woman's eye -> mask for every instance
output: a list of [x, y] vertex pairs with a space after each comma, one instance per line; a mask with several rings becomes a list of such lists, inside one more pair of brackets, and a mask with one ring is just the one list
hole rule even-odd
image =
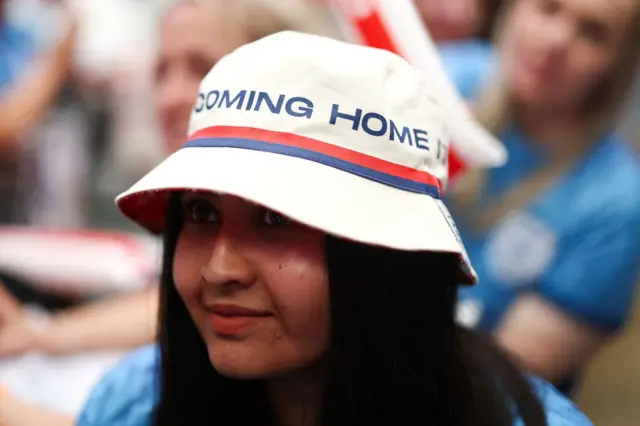
[[556, 13], [560, 8], [560, 4], [555, 0], [542, 0], [539, 4], [540, 8], [544, 13], [548, 15], [552, 15]]
[[290, 223], [290, 219], [282, 214], [269, 210], [264, 210], [263, 217], [263, 222], [268, 226], [282, 226]]
[[190, 200], [185, 203], [185, 219], [190, 222], [195, 223], [208, 223], [217, 222], [219, 218], [218, 210], [209, 202], [204, 200], [194, 199], [196, 200]]
[[583, 36], [589, 40], [594, 43], [603, 44], [606, 42], [608, 33], [607, 27], [598, 22], [594, 21], [583, 22], [580, 29]]

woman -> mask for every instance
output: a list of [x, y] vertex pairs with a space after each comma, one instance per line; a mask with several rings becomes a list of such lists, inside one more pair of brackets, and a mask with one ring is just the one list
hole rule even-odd
[[498, 134], [508, 148], [510, 161], [506, 166], [483, 173], [471, 172], [454, 190], [451, 207], [483, 285], [461, 290], [460, 320], [465, 324], [494, 334], [500, 345], [508, 350], [526, 369], [549, 380], [568, 391], [570, 382], [608, 338], [623, 326], [631, 308], [640, 257], [640, 191], [640, 168], [635, 153], [612, 132], [625, 95], [629, 92], [640, 52], [640, 2], [636, 0], [515, 0], [507, 10], [496, 50], [488, 44], [468, 43], [442, 47], [444, 61], [459, 89], [469, 97], [479, 119]]
[[[547, 425], [536, 391], [546, 404], [559, 404], [549, 412], [549, 425], [585, 425], [590, 423], [567, 402], [540, 383], [534, 387], [482, 340], [454, 326], [457, 282], [474, 283], [475, 275], [440, 196], [446, 181], [446, 162], [430, 144], [446, 137], [446, 123], [430, 88], [404, 60], [388, 52], [293, 32], [283, 32], [242, 47], [220, 61], [203, 80], [191, 118], [189, 142], [118, 199], [119, 209], [146, 229], [164, 235], [159, 351], [149, 347], [126, 360], [98, 386], [79, 420], [79, 426], [116, 424], [143, 425], [253, 424], [298, 425], [513, 425], [517, 418], [526, 425]], [[124, 382], [130, 389], [126, 395], [120, 389]]]

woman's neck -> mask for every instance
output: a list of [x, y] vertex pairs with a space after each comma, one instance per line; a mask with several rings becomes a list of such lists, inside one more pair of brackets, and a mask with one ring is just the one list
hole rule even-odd
[[318, 373], [314, 371], [307, 371], [290, 376], [272, 379], [267, 382], [267, 390], [269, 399], [276, 421], [276, 426], [314, 426], [316, 425], [322, 398], [322, 388]]
[[584, 119], [572, 109], [566, 108], [555, 108], [526, 106], [521, 104], [514, 104], [515, 111], [514, 118], [524, 133], [532, 140], [534, 144], [550, 152], [559, 154], [568, 153], [583, 149], [585, 142], [585, 127]]

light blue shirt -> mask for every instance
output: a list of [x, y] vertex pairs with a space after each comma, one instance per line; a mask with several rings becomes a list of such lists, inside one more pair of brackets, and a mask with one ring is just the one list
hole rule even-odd
[[[466, 324], [490, 332], [497, 326], [513, 302], [524, 292], [533, 292], [581, 321], [604, 331], [612, 332], [624, 325], [632, 307], [640, 257], [640, 166], [637, 156], [625, 142], [612, 133], [606, 135], [576, 164], [547, 189], [533, 199], [522, 209], [511, 214], [487, 233], [475, 234], [468, 229], [463, 218], [454, 215], [471, 261], [479, 276], [479, 285], [461, 290], [461, 318]], [[506, 166], [488, 171], [486, 189], [478, 198], [491, 200], [519, 182], [547, 160], [545, 152], [536, 148], [518, 128], [510, 127], [500, 136], [510, 156]], [[473, 41], [442, 46], [441, 51], [446, 69], [464, 97], [472, 98], [485, 78], [490, 75], [495, 65], [493, 50], [488, 44]]]
[[33, 37], [27, 32], [7, 22], [0, 22], [0, 96], [24, 71], [28, 63], [35, 53], [35, 45]]
[[[106, 375], [93, 391], [78, 420], [77, 426], [150, 426], [152, 421], [152, 414], [159, 398], [158, 385], [158, 374], [159, 352], [155, 346], [147, 346], [128, 356]], [[535, 389], [546, 409], [549, 426], [593, 426], [591, 422], [568, 400], [562, 396], [551, 386], [539, 379], [534, 379], [533, 384]], [[520, 421], [513, 426], [521, 426]]]

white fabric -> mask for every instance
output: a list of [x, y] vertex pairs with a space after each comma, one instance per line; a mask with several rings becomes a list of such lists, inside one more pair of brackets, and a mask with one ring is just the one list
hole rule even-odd
[[[233, 194], [282, 213], [302, 223], [334, 234], [365, 243], [405, 250], [433, 250], [459, 253], [460, 247], [438, 205], [439, 201], [421, 194], [405, 192], [350, 174], [338, 173], [330, 167], [282, 155], [231, 148], [192, 148], [178, 151], [132, 188], [134, 192], [152, 191], [167, 182], [171, 182], [169, 188], [184, 188]], [[313, 176], [313, 179], [292, 179], [291, 176]], [[141, 202], [155, 194], [138, 195]], [[193, 173], [183, 173], [186, 163]], [[368, 197], [354, 195], [368, 193], [376, 196]]]
[[144, 236], [105, 232], [8, 226], [0, 228], [0, 270], [24, 279], [43, 290], [64, 294], [91, 296], [112, 292], [134, 290], [153, 283], [157, 278], [161, 260], [161, 244], [156, 239]]
[[[99, 351], [72, 355], [55, 357], [39, 353], [30, 353], [9, 359], [5, 358], [0, 359], [0, 383], [14, 395], [27, 403], [76, 416], [79, 414], [91, 391], [106, 372], [110, 369], [125, 355], [127, 351]], [[49, 315], [35, 308], [28, 307], [31, 319], [36, 322], [47, 322]]]
[[103, 375], [121, 359], [124, 353], [120, 352], [101, 352], [62, 357], [52, 357], [40, 354], [30, 354], [7, 360], [0, 360], [0, 382], [11, 392], [24, 401], [35, 405], [76, 416], [80, 411], [92, 389], [98, 382]]
[[[267, 143], [270, 147], [303, 143], [299, 138], [311, 138], [314, 154], [327, 146], [349, 162], [366, 166], [375, 173], [400, 168], [399, 176], [430, 175], [438, 187], [445, 187], [447, 178], [446, 150], [449, 139], [447, 128], [457, 123], [442, 112], [432, 84], [402, 58], [389, 52], [294, 32], [281, 32], [240, 48], [220, 61], [203, 80], [190, 123], [191, 138], [199, 139], [202, 133], [223, 128], [229, 137], [260, 141], [263, 134], [279, 140]], [[351, 240], [398, 249], [452, 252], [460, 255], [462, 272], [469, 282], [476, 280], [452, 220], [440, 199], [412, 190], [402, 189], [322, 163], [318, 160], [237, 147], [190, 147], [174, 154], [118, 198], [118, 205], [125, 214], [149, 229], [158, 232], [156, 204], [166, 190], [194, 189], [233, 194], [276, 210], [302, 223]], [[362, 122], [355, 129], [351, 122], [341, 117], [331, 124], [332, 109], [337, 107], [341, 113], [377, 113], [384, 117], [387, 129], [381, 136], [373, 133], [384, 126], [379, 120], [372, 120], [368, 132]], [[276, 114], [265, 106], [247, 108], [251, 91], [267, 93], [274, 101], [283, 94], [285, 107]], [[415, 137], [411, 144], [391, 135], [391, 121], [399, 129], [407, 129], [412, 135], [423, 134], [423, 145]], [[225, 90], [230, 100], [244, 90], [246, 99], [233, 105], [216, 102]], [[302, 99], [312, 108], [312, 112], [301, 107]]]

